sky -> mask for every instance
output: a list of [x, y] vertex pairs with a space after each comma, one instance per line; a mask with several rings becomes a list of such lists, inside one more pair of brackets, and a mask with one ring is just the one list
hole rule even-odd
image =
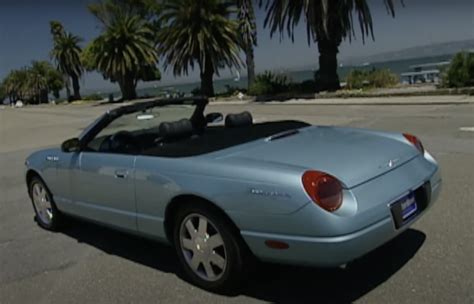
[[[404, 7], [396, 0], [396, 17], [392, 18], [387, 12], [382, 0], [367, 0], [371, 9], [374, 25], [375, 41], [368, 39], [363, 44], [360, 33], [356, 30], [356, 40], [342, 42], [340, 49], [339, 60], [343, 62], [345, 58], [365, 56], [435, 43], [470, 39], [474, 39], [474, 0], [404, 0]], [[28, 64], [33, 60], [49, 60], [49, 52], [53, 45], [49, 29], [49, 20], [57, 20], [62, 22], [66, 30], [84, 38], [83, 46], [101, 33], [101, 26], [87, 10], [87, 4], [95, 0], [0, 0], [0, 80], [6, 76], [10, 70], [20, 68]], [[314, 67], [318, 58], [317, 48], [314, 44], [309, 46], [307, 42], [304, 21], [297, 27], [294, 43], [284, 35], [282, 41], [277, 33], [272, 39], [268, 30], [263, 27], [265, 13], [262, 8], [256, 11], [258, 27], [258, 46], [255, 50], [256, 67], [257, 71]], [[117, 85], [104, 80], [98, 73], [87, 73], [82, 81], [82, 86], [89, 91], [97, 90], [117, 89]], [[186, 77], [175, 78], [170, 72], [164, 71], [159, 85], [193, 82], [198, 79], [197, 70]], [[229, 71], [222, 71], [221, 76], [226, 78], [230, 75]], [[154, 84], [147, 83], [140, 86], [149, 86]]]

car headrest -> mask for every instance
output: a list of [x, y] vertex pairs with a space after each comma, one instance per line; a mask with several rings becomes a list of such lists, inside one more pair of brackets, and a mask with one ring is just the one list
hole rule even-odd
[[228, 114], [225, 119], [225, 126], [231, 128], [240, 127], [251, 126], [253, 123], [253, 118], [251, 114], [247, 111], [237, 114]]
[[183, 119], [175, 122], [164, 122], [159, 125], [159, 132], [161, 137], [165, 140], [175, 140], [184, 138], [192, 136], [193, 132], [193, 127], [191, 121], [187, 119]]

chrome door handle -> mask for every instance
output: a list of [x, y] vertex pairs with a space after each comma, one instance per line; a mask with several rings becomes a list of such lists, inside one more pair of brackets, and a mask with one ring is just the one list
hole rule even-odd
[[116, 171], [115, 172], [115, 177], [118, 178], [123, 179], [127, 178], [128, 175], [128, 171], [124, 170], [118, 170]]

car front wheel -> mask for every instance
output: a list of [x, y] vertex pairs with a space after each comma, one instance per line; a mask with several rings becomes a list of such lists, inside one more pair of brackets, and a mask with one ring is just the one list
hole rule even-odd
[[44, 183], [41, 179], [37, 177], [33, 177], [29, 184], [29, 193], [33, 206], [35, 213], [35, 219], [39, 226], [45, 229], [50, 230], [56, 230], [59, 228], [61, 220], [61, 215], [54, 202], [52, 196], [50, 192]]
[[193, 283], [202, 288], [212, 291], [222, 292], [238, 286], [244, 273], [244, 256], [246, 252], [241, 240], [232, 227], [231, 223], [216, 210], [207, 206], [198, 206], [186, 205], [179, 209], [175, 223], [174, 232], [174, 245], [180, 260], [187, 275]]

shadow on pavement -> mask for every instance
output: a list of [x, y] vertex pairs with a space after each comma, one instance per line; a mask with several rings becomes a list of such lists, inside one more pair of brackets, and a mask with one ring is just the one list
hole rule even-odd
[[[365, 295], [387, 280], [407, 263], [416, 253], [425, 241], [426, 235], [418, 230], [409, 229], [396, 238], [365, 256], [353, 262], [345, 269], [324, 269], [259, 263], [256, 270], [242, 288], [236, 295], [241, 294], [265, 301], [283, 303], [350, 303]], [[87, 222], [73, 220], [70, 226], [66, 229], [62, 233], [77, 240], [78, 242], [85, 243], [109, 254], [121, 257], [140, 264], [165, 272], [172, 272], [182, 278], [178, 260], [174, 252], [173, 248], [159, 243], [122, 233]]]
[[244, 293], [249, 296], [266, 301], [282, 303], [351, 303], [365, 295], [387, 280], [400, 269], [413, 257], [423, 244], [426, 238], [425, 234], [417, 230], [409, 229], [388, 243], [365, 256], [349, 264], [346, 269], [324, 269], [262, 264], [255, 277], [250, 281]]

